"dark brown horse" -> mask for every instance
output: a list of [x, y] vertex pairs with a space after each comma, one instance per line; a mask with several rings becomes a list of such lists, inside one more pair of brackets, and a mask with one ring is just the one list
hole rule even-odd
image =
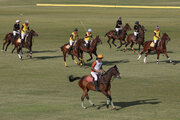
[[123, 28], [120, 34], [121, 35], [116, 35], [115, 33], [116, 31], [115, 30], [111, 30], [104, 35], [108, 37], [107, 43], [109, 44], [110, 48], [111, 48], [110, 40], [113, 39], [112, 42], [112, 43], [115, 47], [118, 46], [114, 43], [116, 39], [119, 39], [120, 41], [120, 46], [118, 47], [119, 49], [122, 45], [122, 41], [126, 41], [125, 40], [127, 34], [127, 30], [131, 30], [131, 28], [127, 22], [126, 24]]
[[86, 61], [89, 61], [93, 59], [92, 54], [94, 54], [97, 58], [97, 47], [98, 43], [102, 44], [102, 41], [99, 36], [95, 36], [97, 37], [93, 40], [92, 41], [90, 44], [90, 46], [88, 50], [88, 52], [85, 45], [85, 43], [82, 39], [78, 42], [80, 42], [79, 49], [81, 51], [79, 51], [82, 58], [83, 60], [83, 52], [87, 52], [90, 56], [90, 58]]
[[[166, 44], [169, 40], [170, 42], [170, 38], [167, 33], [163, 33], [163, 34], [160, 41], [159, 42], [156, 50], [157, 56], [157, 65], [159, 62], [159, 57], [160, 53], [164, 53], [167, 58], [169, 61], [169, 62], [174, 64], [174, 62], [172, 62], [172, 61], [169, 57], [167, 53]], [[154, 51], [154, 48], [153, 41], [148, 41], [144, 43], [144, 46], [142, 51], [138, 57], [137, 61], [138, 60], [141, 58], [142, 54], [144, 54], [147, 50], [148, 52], [146, 54], [144, 59], [144, 63], [146, 63], [146, 59], [148, 55], [151, 51]]]
[[[13, 34], [12, 33], [8, 33], [5, 37], [5, 43], [4, 41], [2, 51], [7, 51], [8, 46], [12, 43], [13, 45], [14, 43], [14, 49], [12, 50], [12, 54], [16, 48], [18, 52], [19, 47], [21, 44], [18, 39], [20, 38], [19, 35], [14, 38], [16, 39], [13, 38]], [[33, 36], [38, 36], [38, 35], [34, 30], [30, 30], [30, 31], [25, 42], [24, 41], [23, 47], [28, 49], [30, 53], [28, 56], [32, 57], [32, 42]], [[4, 50], [5, 45], [6, 45], [6, 49]]]
[[[79, 47], [78, 47], [80, 44], [81, 40], [79, 40], [73, 45], [73, 49], [70, 51], [69, 55], [70, 54], [72, 58], [75, 63], [75, 64], [80, 64], [81, 66], [84, 62], [83, 61], [85, 60], [81, 59], [81, 58], [79, 50]], [[62, 47], [61, 45], [61, 50], [63, 53], [64, 59], [65, 67], [68, 67], [68, 65], [66, 61], [66, 55], [69, 51], [70, 46], [68, 42], [66, 45], [65, 43]], [[77, 62], [74, 58], [75, 55], [77, 58], [80, 62], [80, 63]]]
[[[121, 78], [121, 74], [120, 74], [118, 69], [116, 65], [115, 66], [110, 68], [107, 72], [104, 73], [106, 74], [101, 75], [101, 76], [98, 81], [99, 85], [98, 84], [101, 93], [103, 93], [107, 98], [107, 107], [108, 109], [110, 102], [113, 108], [114, 109], [115, 109], [115, 105], [114, 107], [113, 102], [111, 96], [111, 90], [110, 92], [111, 86], [111, 80], [112, 76], [114, 76], [118, 78]], [[78, 83], [80, 88], [83, 90], [83, 94], [81, 98], [81, 102], [82, 102], [81, 104], [83, 108], [87, 108], [84, 105], [84, 99], [86, 96], [86, 98], [90, 103], [93, 107], [94, 105], [90, 99], [89, 100], [88, 92], [89, 90], [96, 91], [95, 86], [92, 81], [93, 81], [93, 79], [91, 75], [87, 75], [82, 77], [75, 77], [75, 79], [72, 75], [70, 76], [69, 77], [69, 81], [72, 82], [76, 80], [80, 79]]]
[[[145, 38], [145, 32], [147, 31], [144, 26], [141, 26], [140, 29], [137, 42], [139, 45], [139, 52], [140, 50], [141, 44], [143, 46]], [[131, 48], [134, 52], [135, 54], [135, 51], [133, 47], [133, 46], [135, 42], [136, 38], [133, 33], [131, 34], [129, 34], [126, 39], [125, 49], [125, 53], [127, 51], [127, 47], [131, 42], [130, 48], [131, 46]]]

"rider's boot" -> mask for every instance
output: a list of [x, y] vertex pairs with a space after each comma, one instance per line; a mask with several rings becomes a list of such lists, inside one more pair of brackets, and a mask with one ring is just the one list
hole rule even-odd
[[71, 51], [73, 46], [70, 46], [69, 51], [68, 49], [68, 53], [69, 55]]
[[157, 47], [157, 43], [157, 42], [153, 44], [155, 44], [154, 47], [154, 51], [156, 54], [157, 50], [156, 52]]
[[99, 91], [98, 82], [99, 81], [94, 81], [94, 86], [95, 84], [96, 91]]

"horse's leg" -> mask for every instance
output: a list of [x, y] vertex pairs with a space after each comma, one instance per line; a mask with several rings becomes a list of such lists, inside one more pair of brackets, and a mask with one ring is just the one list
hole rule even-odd
[[13, 50], [11, 51], [12, 55], [13, 53], [16, 48], [16, 46], [14, 46]]
[[66, 52], [68, 51], [63, 50], [64, 61], [65, 67], [68, 67], [68, 65], [66, 61]]
[[96, 106], [95, 105], [90, 99], [88, 95], [88, 93], [89, 89], [87, 87], [87, 91], [86, 98], [92, 106]]
[[108, 43], [110, 47], [111, 49], [111, 46], [110, 42], [111, 38], [109, 36], [108, 39], [107, 43]]
[[145, 56], [144, 61], [145, 64], [146, 62], [147, 57], [151, 50], [149, 49]]
[[146, 47], [144, 47], [142, 51], [138, 57], [137, 59], [139, 62], [140, 57], [141, 59], [142, 54], [143, 54], [148, 50], [144, 48]]
[[4, 48], [6, 44], [8, 41], [6, 39], [5, 42], [3, 44], [2, 50], [0, 51], [4, 51]]
[[140, 45], [139, 43], [139, 53], [140, 51], [141, 43]]
[[70, 56], [72, 56], [72, 60], [73, 60], [75, 64], [77, 64], [79, 63], [75, 60], [73, 55]]
[[165, 56], [166, 56], [170, 63], [172, 63], [172, 61], [168, 55], [166, 51], [164, 51]]
[[109, 98], [110, 102], [114, 110], [115, 108], [116, 110], [116, 108], [113, 103], [111, 95], [111, 91], [109, 90], [107, 91]]
[[117, 45], [113, 42], [115, 42], [115, 38], [114, 37], [112, 43], [116, 48]]
[[9, 45], [10, 45], [11, 41], [8, 41], [8, 45], [7, 43], [5, 50], [6, 52]]
[[131, 48], [134, 52], [135, 53], [136, 53], [133, 47], [134, 43], [133, 41], [130, 46]]
[[101, 91], [107, 98], [107, 103], [106, 107], [109, 108], [110, 100], [112, 100], [111, 96], [109, 96], [107, 92], [102, 90]]
[[92, 54], [93, 53], [89, 53], [90, 57], [87, 61], [87, 62], [92, 60], [93, 59]]
[[116, 48], [120, 48], [122, 45], [122, 40], [120, 38], [120, 46]]

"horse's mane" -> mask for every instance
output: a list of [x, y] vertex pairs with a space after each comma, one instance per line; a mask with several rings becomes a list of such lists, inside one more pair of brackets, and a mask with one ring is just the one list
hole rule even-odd
[[114, 67], [112, 67], [108, 69], [102, 76], [103, 76], [110, 72]]

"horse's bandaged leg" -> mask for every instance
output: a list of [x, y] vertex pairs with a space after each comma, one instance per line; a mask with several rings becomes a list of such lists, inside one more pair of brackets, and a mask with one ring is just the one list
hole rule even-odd
[[147, 57], [144, 58], [144, 63], [146, 63], [146, 59]]
[[168, 59], [171, 64], [172, 61], [169, 57]]
[[94, 105], [92, 101], [90, 99], [88, 100], [91, 105]]
[[84, 105], [84, 101], [82, 101], [81, 104], [82, 108], [86, 109], [86, 107]]

